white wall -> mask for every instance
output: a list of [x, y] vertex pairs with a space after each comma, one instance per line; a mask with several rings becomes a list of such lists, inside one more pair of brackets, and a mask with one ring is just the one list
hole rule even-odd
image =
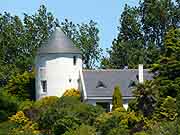
[[[79, 54], [48, 54], [44, 55], [40, 55], [36, 57], [36, 98], [38, 99], [44, 96], [62, 96], [66, 89], [73, 88], [79, 89], [78, 88], [78, 83], [79, 75], [79, 71], [82, 70], [82, 62], [81, 55]], [[47, 93], [43, 93], [40, 82], [41, 80], [39, 73], [39, 71], [41, 67], [44, 67], [46, 70], [47, 88]], [[77, 56], [77, 60], [76, 65], [73, 64], [73, 56]], [[69, 82], [69, 79], [71, 79], [71, 82]]]

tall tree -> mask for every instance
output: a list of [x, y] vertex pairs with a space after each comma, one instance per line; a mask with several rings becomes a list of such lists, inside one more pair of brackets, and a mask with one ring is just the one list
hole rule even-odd
[[0, 59], [0, 85], [1, 85], [5, 84], [11, 75], [15, 72], [23, 72], [33, 65], [35, 53], [37, 48], [41, 45], [43, 41], [47, 39], [51, 33], [55, 28], [56, 24], [58, 24], [58, 22], [53, 16], [50, 12], [47, 12], [46, 8], [43, 4], [35, 14], [30, 16], [31, 15], [24, 14], [24, 18], [23, 21], [17, 16], [11, 16], [10, 13], [5, 12], [4, 14], [0, 14]]
[[[179, 6], [178, 2], [174, 2], [171, 0], [141, 0], [138, 7], [131, 7], [126, 5], [120, 19], [120, 25], [118, 29], [119, 32], [117, 38], [112, 41], [112, 47], [108, 50], [109, 56], [106, 60], [110, 60], [107, 66], [109, 69], [109, 64], [113, 68], [124, 68], [124, 66], [128, 66], [131, 68], [137, 68], [137, 63], [143, 63], [147, 67], [156, 62], [159, 58], [160, 54], [163, 54], [165, 50], [164, 41], [165, 34], [170, 28], [174, 27], [174, 28], [178, 27], [180, 23], [179, 14]], [[102, 65], [108, 62], [104, 63], [104, 58], [101, 65], [106, 68], [106, 65]]]
[[82, 23], [83, 24], [78, 24], [76, 25], [71, 22], [69, 22], [66, 18], [64, 22], [62, 22], [61, 27], [67, 36], [72, 40], [73, 40], [74, 44], [81, 50], [83, 59], [83, 64], [84, 68], [90, 69], [95, 67], [97, 62], [101, 59], [100, 58], [102, 50], [99, 46], [99, 37], [98, 35], [99, 31], [97, 27], [97, 23], [91, 20], [88, 24]]

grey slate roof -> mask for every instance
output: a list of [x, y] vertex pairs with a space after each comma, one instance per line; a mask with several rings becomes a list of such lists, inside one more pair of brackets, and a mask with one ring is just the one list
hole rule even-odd
[[[132, 88], [129, 86], [132, 81], [138, 82], [137, 78], [138, 74], [138, 69], [131, 69], [119, 70], [115, 70], [111, 69], [113, 70], [83, 70], [83, 75], [85, 84], [86, 94], [87, 92], [87, 97], [111, 97], [115, 86], [118, 85], [121, 87], [121, 90], [123, 97], [132, 97]], [[149, 73], [148, 70], [144, 70], [144, 80], [152, 80], [152, 74]], [[100, 80], [100, 84], [104, 83], [105, 88], [101, 87], [97, 87], [97, 86], [99, 83]]]
[[55, 53], [76, 53], [80, 54], [81, 53], [79, 49], [74, 46], [72, 41], [68, 38], [60, 28], [56, 28], [56, 29], [52, 34], [49, 40], [42, 45], [43, 46], [39, 48], [37, 52], [39, 54]]

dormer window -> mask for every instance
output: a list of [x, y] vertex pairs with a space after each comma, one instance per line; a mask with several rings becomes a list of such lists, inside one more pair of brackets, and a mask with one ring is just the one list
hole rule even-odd
[[136, 82], [132, 80], [131, 80], [128, 87], [130, 88], [136, 86]]
[[73, 56], [73, 65], [76, 65], [77, 61], [77, 60], [76, 56]]
[[107, 88], [107, 87], [102, 81], [98, 81], [97, 84], [96, 88]]

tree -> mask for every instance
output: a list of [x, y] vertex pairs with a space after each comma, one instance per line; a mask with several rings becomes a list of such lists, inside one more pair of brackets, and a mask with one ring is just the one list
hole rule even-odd
[[88, 24], [82, 23], [83, 24], [78, 24], [76, 25], [71, 22], [69, 22], [66, 18], [65, 21], [61, 23], [61, 27], [67, 36], [74, 42], [75, 46], [79, 48], [81, 50], [82, 54], [83, 64], [84, 68], [91, 69], [92, 67], [93, 69], [96, 64], [94, 64], [100, 60], [100, 58], [102, 50], [99, 46], [99, 37], [98, 35], [99, 31], [97, 27], [97, 23], [91, 20]]
[[[176, 3], [171, 0], [152, 0], [154, 1], [148, 0], [144, 0], [140, 2], [139, 6], [133, 7], [126, 5], [120, 19], [120, 24], [118, 28], [118, 33], [117, 38], [114, 39], [112, 43], [112, 47], [107, 51], [109, 55], [108, 62], [101, 64], [107, 64], [108, 69], [110, 64], [111, 68], [119, 68], [123, 69], [126, 65], [130, 68], [137, 68], [138, 63], [143, 63], [145, 67], [149, 67], [159, 59], [160, 54], [164, 54], [165, 48], [164, 41], [166, 32], [171, 28], [178, 28], [180, 21], [179, 16], [178, 2]], [[104, 68], [107, 65], [103, 65]]]
[[119, 86], [115, 86], [112, 99], [112, 106], [113, 104], [112, 110], [114, 110], [120, 107], [123, 107], [122, 94], [121, 94]]
[[133, 93], [136, 98], [131, 101], [129, 106], [131, 111], [131, 109], [134, 110], [135, 112], [139, 112], [141, 113], [146, 117], [152, 116], [153, 113], [155, 109], [156, 105], [157, 95], [157, 91], [153, 90], [157, 88], [154, 87], [154, 85], [152, 81], [147, 81], [143, 84], [138, 84], [134, 90]]
[[24, 71], [28, 71], [30, 67], [34, 66], [34, 61], [36, 50], [42, 43], [45, 40], [49, 37], [51, 33], [55, 28], [58, 23], [58, 21], [53, 17], [52, 13], [48, 12], [47, 11], [45, 6], [41, 5], [39, 9], [35, 14], [30, 16], [31, 15], [24, 14], [24, 17], [22, 21], [18, 16], [13, 16], [9, 14], [11, 13], [4, 12], [4, 14], [0, 14], [0, 46], [1, 44], [0, 51], [0, 86], [5, 85], [11, 76], [13, 74], [18, 72], [23, 73]]
[[157, 63], [153, 65], [152, 70], [152, 72], [156, 73], [155, 80], [154, 80], [155, 82], [159, 87], [160, 96], [163, 97], [171, 96], [172, 97], [176, 97], [178, 89], [179, 89], [180, 68], [180, 30], [178, 29], [172, 29], [166, 34], [165, 39], [165, 54], [161, 56]]
[[26, 71], [22, 74], [19, 73], [13, 76], [12, 77], [8, 82], [6, 86], [4, 87], [4, 91], [8, 93], [9, 95], [17, 97], [19, 100], [32, 99], [32, 100], [35, 99], [35, 75], [33, 71], [32, 72], [28, 72]]

